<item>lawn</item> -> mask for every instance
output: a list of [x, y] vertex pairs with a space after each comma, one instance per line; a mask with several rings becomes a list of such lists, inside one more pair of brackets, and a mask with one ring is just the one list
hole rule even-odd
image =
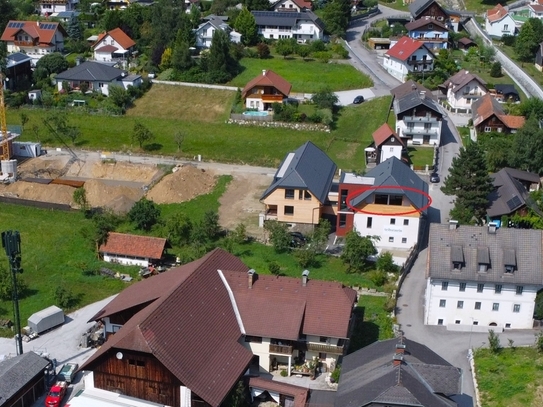
[[266, 59], [244, 58], [239, 62], [244, 70], [227, 85], [243, 88], [250, 80], [259, 75], [261, 75], [263, 70], [268, 69], [275, 72], [291, 83], [293, 92], [308, 93], [316, 93], [325, 86], [333, 91], [367, 88], [373, 85], [371, 79], [347, 63], [324, 63], [317, 61], [303, 61], [302, 59], [284, 58], [279, 56]]
[[394, 336], [392, 328], [393, 320], [383, 309], [388, 297], [366, 296], [361, 296], [357, 305], [354, 311], [355, 317], [355, 323], [348, 351], [349, 354], [378, 340], [390, 339]]
[[408, 4], [404, 4], [403, 0], [395, 0], [392, 2], [379, 1], [379, 4], [383, 5], [387, 7], [402, 11], [407, 12], [409, 11]]
[[[280, 163], [286, 153], [297, 148], [309, 139], [326, 151], [339, 167], [350, 170], [364, 167], [364, 148], [372, 141], [371, 134], [386, 120], [390, 103], [390, 97], [377, 98], [356, 106], [349, 106], [341, 108], [335, 129], [328, 133], [233, 125], [225, 123], [224, 119], [230, 107], [229, 92], [217, 91], [225, 104], [221, 112], [219, 104], [210, 104], [216, 108], [209, 111], [214, 121], [207, 121], [206, 115], [207, 109], [203, 107], [197, 112], [189, 107], [193, 100], [182, 97], [185, 88], [174, 86], [159, 87], [138, 100], [135, 108], [125, 116], [84, 115], [74, 112], [68, 114], [70, 122], [81, 130], [81, 135], [75, 147], [97, 150], [142, 152], [137, 143], [132, 142], [131, 136], [136, 120], [141, 120], [153, 133], [156, 139], [143, 150], [153, 154], [169, 155], [190, 159], [199, 154], [207, 161], [216, 161], [228, 163], [239, 163], [275, 167]], [[49, 111], [43, 109], [24, 109], [30, 121], [24, 126], [29, 129], [36, 125], [43, 129], [43, 120]], [[7, 120], [9, 125], [19, 125], [21, 110], [7, 109]], [[187, 88], [192, 98], [200, 100], [200, 94], [208, 95], [208, 89]], [[58, 143], [51, 139], [42, 129], [40, 139], [44, 145], [57, 147]], [[185, 137], [179, 153], [173, 137], [179, 130]], [[35, 133], [27, 130], [20, 139], [27, 141], [35, 140]], [[169, 99], [170, 103], [164, 103], [162, 97]]]
[[503, 348], [499, 354], [492, 354], [489, 349], [478, 349], [475, 354], [475, 364], [478, 384], [481, 396], [482, 405], [486, 407], [512, 407], [539, 406], [543, 405], [543, 395], [541, 391], [541, 384], [543, 380], [543, 355], [531, 347], [527, 348]]
[[516, 57], [516, 54], [513, 47], [507, 46], [500, 46], [500, 50], [504, 52], [507, 56], [515, 62], [539, 85], [543, 85], [543, 73], [537, 70], [534, 64], [535, 63], [519, 62]]
[[431, 166], [433, 163], [434, 148], [430, 147], [408, 147], [408, 154], [410, 158], [411, 162], [414, 166], [423, 166], [427, 165]]
[[469, 127], [465, 126], [460, 126], [462, 127], [457, 127], [457, 129], [460, 135], [462, 141], [462, 145], [465, 146], [471, 142], [470, 130]]

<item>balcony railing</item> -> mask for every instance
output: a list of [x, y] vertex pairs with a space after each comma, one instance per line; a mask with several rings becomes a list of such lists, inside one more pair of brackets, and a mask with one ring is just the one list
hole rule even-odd
[[339, 354], [343, 354], [344, 347], [343, 346], [339, 346], [323, 344], [307, 343], [307, 350], [322, 353]]
[[282, 102], [283, 98], [283, 95], [266, 94], [262, 94], [261, 97], [262, 101], [267, 102]]
[[413, 122], [430, 123], [434, 123], [438, 122], [438, 118], [430, 116], [403, 116], [403, 121], [407, 123], [408, 122]]
[[433, 128], [427, 129], [428, 128], [418, 127], [408, 127], [404, 129], [403, 128], [402, 133], [405, 135], [437, 135], [437, 130]]
[[16, 40], [15, 42], [14, 40], [14, 45], [17, 46], [27, 46], [31, 47], [36, 45], [31, 41], [20, 41]]
[[288, 345], [269, 344], [269, 351], [270, 353], [281, 354], [291, 355], [293, 351], [293, 347]]
[[429, 64], [433, 63], [433, 60], [431, 59], [424, 59], [426, 60], [420, 59], [422, 60], [416, 59], [418, 60], [409, 60], [406, 62], [410, 65], [414, 65]]

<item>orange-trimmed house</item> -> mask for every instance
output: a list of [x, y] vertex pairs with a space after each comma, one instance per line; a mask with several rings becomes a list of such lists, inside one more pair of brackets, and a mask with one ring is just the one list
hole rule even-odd
[[92, 47], [95, 61], [101, 61], [110, 62], [117, 59], [125, 59], [131, 55], [136, 45], [133, 39], [128, 36], [121, 28], [114, 28], [113, 30], [99, 34], [98, 39]]
[[263, 70], [261, 75], [258, 76], [251, 80], [244, 88], [242, 92], [242, 97], [244, 101], [246, 108], [253, 109], [260, 111], [266, 111], [271, 109], [273, 103], [283, 103], [284, 99], [288, 98], [292, 87], [292, 85], [282, 77], [276, 73], [270, 70]]
[[385, 123], [377, 129], [372, 135], [374, 141], [365, 149], [366, 161], [366, 167], [372, 167], [384, 161], [393, 156], [401, 160], [402, 160], [402, 155], [405, 148], [405, 143], [401, 140], [388, 123]]
[[423, 220], [426, 216], [428, 204], [428, 184], [424, 181], [406, 164], [395, 157], [390, 157], [362, 176], [350, 173], [342, 173], [339, 185], [339, 204], [336, 234], [341, 237], [353, 229], [363, 236], [378, 236], [378, 240], [374, 242], [375, 246], [380, 252], [384, 250], [410, 250], [418, 241], [422, 230]]
[[19, 52], [26, 54], [32, 58], [34, 65], [42, 56], [55, 52], [60, 52], [64, 50], [64, 39], [68, 36], [65, 30], [58, 22], [21, 21], [10, 20], [4, 30], [0, 40], [6, 43], [8, 54]]
[[489, 93], [486, 94], [472, 104], [472, 116], [473, 124], [476, 134], [494, 132], [506, 133], [507, 134], [516, 133], [525, 123], [525, 116], [520, 116], [506, 115], [500, 103]]
[[99, 247], [99, 252], [105, 262], [118, 263], [128, 265], [135, 265], [145, 267], [160, 262], [164, 254], [167, 242], [165, 238], [160, 238], [110, 232], [107, 241]]

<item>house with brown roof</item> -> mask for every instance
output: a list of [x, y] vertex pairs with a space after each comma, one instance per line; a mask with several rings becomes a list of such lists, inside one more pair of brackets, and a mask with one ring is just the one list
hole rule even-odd
[[507, 133], [505, 134], [515, 133], [525, 124], [525, 116], [515, 116], [505, 114], [501, 104], [489, 93], [485, 95], [478, 99], [472, 106], [472, 116], [473, 124], [476, 134], [494, 132]]
[[514, 19], [510, 15], [506, 9], [500, 4], [498, 4], [493, 8], [487, 11], [485, 17], [485, 29], [488, 34], [492, 37], [500, 38], [507, 34], [512, 36], [516, 34], [516, 27]]
[[292, 85], [282, 77], [273, 71], [269, 70], [263, 70], [261, 75], [254, 78], [249, 82], [247, 84], [242, 91], [242, 97], [245, 102], [246, 108], [255, 109], [261, 111], [265, 111], [270, 110], [273, 103], [283, 103], [284, 99], [288, 98]]
[[313, 10], [313, 5], [312, 1], [302, 0], [279, 0], [273, 4], [273, 10], [277, 12], [298, 12], [309, 11]]
[[472, 103], [482, 96], [488, 93], [486, 82], [477, 75], [470, 72], [464, 69], [462, 69], [439, 86], [442, 93], [446, 95], [446, 99], [449, 108], [456, 112], [470, 112], [471, 110]]
[[384, 123], [372, 134], [373, 142], [365, 149], [366, 161], [366, 167], [373, 167], [378, 164], [393, 156], [401, 160], [406, 146], [399, 136], [394, 131], [389, 125], [388, 123]]
[[148, 267], [150, 264], [160, 262], [163, 256], [167, 241], [166, 239], [147, 236], [143, 236], [110, 232], [107, 241], [99, 247], [99, 252], [105, 262], [118, 263], [128, 265], [135, 265], [144, 267]]
[[433, 71], [434, 67], [434, 60], [435, 56], [425, 44], [424, 42], [405, 36], [395, 42], [391, 47], [384, 55], [383, 61], [383, 65], [386, 71], [391, 75], [403, 83], [409, 73], [420, 73]]
[[469, 50], [469, 48], [474, 47], [478, 47], [477, 43], [470, 39], [470, 38], [465, 37], [458, 39], [457, 44], [458, 48], [465, 51]]
[[[350, 329], [351, 313], [356, 300], [356, 292], [337, 283], [308, 280], [308, 272], [301, 278], [260, 276], [231, 254], [221, 249], [215, 249], [200, 259], [129, 286], [94, 316], [91, 321], [101, 321], [104, 325], [107, 340], [101, 348], [85, 362], [81, 369], [88, 371], [91, 377], [87, 382], [97, 388], [169, 406], [220, 406], [246, 372], [269, 371], [270, 366], [283, 366], [293, 372], [295, 359], [301, 363], [321, 357], [323, 366], [336, 360], [343, 353]], [[288, 389], [258, 380], [252, 382], [252, 387], [296, 398], [300, 401], [305, 398], [300, 389]]]
[[411, 14], [413, 21], [421, 18], [426, 17], [442, 22], [447, 22], [449, 18], [449, 13], [435, 0], [416, 0], [409, 5], [409, 10]]
[[19, 52], [26, 54], [32, 58], [34, 65], [42, 56], [55, 52], [60, 52], [64, 50], [64, 39], [68, 36], [63, 27], [57, 22], [21, 21], [10, 20], [3, 32], [0, 40], [6, 43], [8, 54]]
[[429, 17], [423, 17], [405, 24], [405, 27], [408, 31], [408, 37], [421, 41], [431, 50], [447, 49], [448, 48], [449, 34], [449, 30], [445, 24], [445, 23], [438, 21]]
[[136, 44], [121, 28], [114, 28], [113, 30], [99, 34], [98, 38], [92, 47], [93, 50], [94, 60], [108, 62], [125, 59], [125, 60], [132, 54], [135, 48]]

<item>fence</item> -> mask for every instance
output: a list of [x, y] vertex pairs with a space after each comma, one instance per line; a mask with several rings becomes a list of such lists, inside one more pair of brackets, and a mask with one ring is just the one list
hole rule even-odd
[[531, 96], [543, 99], [543, 91], [539, 85], [514, 62], [502, 52], [494, 46], [492, 41], [473, 18], [471, 18], [463, 25], [470, 35], [476, 37], [480, 37], [486, 45], [492, 46], [496, 51], [495, 59], [501, 63], [502, 67], [511, 77], [514, 81], [524, 92], [529, 97]]
[[398, 281], [398, 285], [396, 289], [396, 294], [394, 300], [394, 316], [397, 312], [397, 307], [398, 295], [397, 295], [400, 291], [403, 283], [406, 277], [409, 273], [414, 263], [418, 256], [420, 244], [418, 242], [413, 248], [408, 257], [406, 261], [403, 265], [400, 271], [400, 277]]
[[230, 116], [230, 119], [235, 120], [253, 121], [264, 122], [268, 122], [273, 121], [273, 115], [259, 116], [252, 115], [236, 114], [232, 113]]
[[0, 202], [10, 204], [28, 206], [43, 209], [71, 211], [73, 210], [70, 205], [64, 204], [52, 203], [40, 201], [36, 201], [28, 200], [20, 198], [3, 196], [0, 196]]
[[380, 13], [380, 11], [378, 7], [376, 6], [375, 8], [367, 10], [366, 12], [354, 15], [355, 16], [351, 16], [350, 20], [351, 22], [354, 21], [366, 18]]

